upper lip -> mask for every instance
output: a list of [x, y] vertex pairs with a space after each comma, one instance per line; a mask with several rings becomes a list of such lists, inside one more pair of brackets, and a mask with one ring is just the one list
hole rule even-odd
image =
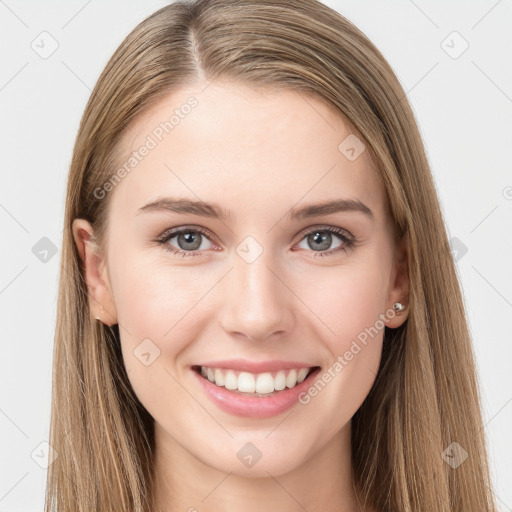
[[197, 365], [206, 367], [228, 369], [243, 371], [256, 374], [276, 371], [289, 369], [312, 368], [318, 366], [305, 362], [277, 360], [273, 360], [257, 362], [241, 359], [232, 359], [230, 360], [221, 360], [204, 362]]

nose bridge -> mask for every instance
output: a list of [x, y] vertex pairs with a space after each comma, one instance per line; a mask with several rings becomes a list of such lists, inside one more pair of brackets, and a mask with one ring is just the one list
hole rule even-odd
[[224, 296], [226, 301], [222, 309], [224, 313], [221, 322], [223, 327], [227, 332], [243, 334], [251, 340], [263, 340], [275, 333], [288, 330], [291, 326], [290, 322], [292, 315], [290, 304], [290, 293], [286, 286], [277, 276], [277, 268], [278, 264], [273, 257], [273, 251], [269, 248], [265, 248], [253, 237], [248, 237], [237, 247], [233, 257], [233, 269], [229, 274], [227, 282], [228, 291]]

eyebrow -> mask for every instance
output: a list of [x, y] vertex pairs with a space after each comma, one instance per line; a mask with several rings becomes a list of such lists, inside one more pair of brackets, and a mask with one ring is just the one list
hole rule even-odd
[[[187, 199], [171, 198], [159, 198], [138, 209], [137, 214], [151, 212], [172, 212], [182, 214], [189, 214], [219, 219], [223, 220], [227, 218], [231, 215], [231, 211], [226, 210], [215, 204], [206, 202]], [[372, 210], [358, 199], [335, 199], [307, 205], [299, 208], [293, 209], [288, 212], [287, 217], [294, 220], [300, 220], [311, 217], [327, 215], [342, 212], [360, 212], [372, 219], [375, 218]]]

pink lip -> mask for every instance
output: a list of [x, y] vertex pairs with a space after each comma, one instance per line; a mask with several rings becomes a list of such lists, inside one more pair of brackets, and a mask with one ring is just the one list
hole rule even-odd
[[290, 369], [310, 368], [316, 366], [306, 362], [276, 360], [272, 361], [254, 362], [242, 359], [233, 359], [231, 360], [224, 360], [205, 362], [199, 364], [196, 366], [201, 366], [215, 368], [229, 369], [248, 372], [256, 374], [276, 371]]
[[[313, 381], [314, 377], [322, 370], [318, 367], [309, 374], [305, 380], [293, 388], [288, 388], [268, 397], [261, 397], [238, 394], [217, 385], [200, 375], [197, 371], [192, 369], [192, 371], [199, 384], [209, 398], [222, 410], [230, 414], [244, 417], [261, 418], [268, 418], [279, 414], [299, 403], [299, 395], [307, 390]], [[301, 363], [293, 368], [303, 367]], [[221, 362], [216, 362], [215, 365], [219, 364]], [[205, 364], [201, 366], [209, 366]]]

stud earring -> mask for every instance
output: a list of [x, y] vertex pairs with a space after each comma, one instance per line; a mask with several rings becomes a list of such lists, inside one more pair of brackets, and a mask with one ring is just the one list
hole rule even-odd
[[[103, 315], [103, 306], [101, 306], [101, 309], [100, 316]], [[100, 320], [100, 317], [96, 316], [96, 320]]]
[[400, 315], [403, 310], [404, 310], [406, 306], [399, 302], [397, 302], [393, 304], [393, 308], [398, 316], [399, 315]]

